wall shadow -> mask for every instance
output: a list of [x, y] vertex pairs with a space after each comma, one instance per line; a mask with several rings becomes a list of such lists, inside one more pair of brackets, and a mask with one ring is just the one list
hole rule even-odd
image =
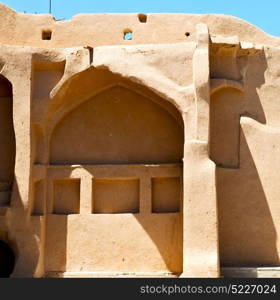
[[[67, 232], [68, 219], [68, 215], [49, 214], [45, 217], [47, 218], [46, 223], [46, 231], [45, 262], [46, 272], [66, 272], [67, 254], [67, 238], [68, 230]], [[48, 276], [48, 273], [45, 274]]]
[[238, 60], [239, 70], [246, 69], [246, 73], [243, 76], [244, 93], [231, 87], [226, 87], [215, 92], [211, 95], [210, 106], [210, 129], [209, 133], [210, 157], [216, 164], [218, 167], [231, 168], [237, 168], [239, 165], [239, 152], [240, 120], [240, 116], [247, 116], [263, 124], [266, 124], [266, 118], [257, 90], [260, 87], [265, 83], [264, 73], [267, 68], [267, 64], [264, 52], [262, 52], [258, 55], [254, 56], [241, 56]]
[[[15, 126], [13, 116], [13, 85], [8, 79], [0, 74], [0, 154], [1, 158], [0, 175], [0, 208], [5, 212], [1, 215], [2, 221], [1, 235], [2, 237], [1, 255], [2, 259], [0, 267], [0, 274], [3, 275], [22, 276], [32, 277], [35, 271], [39, 254], [39, 246], [36, 240], [36, 231], [39, 225], [35, 225], [36, 229], [34, 229], [33, 224], [30, 218], [29, 211], [23, 207], [22, 197], [19, 191], [18, 182], [16, 178], [15, 171], [16, 143]], [[30, 183], [21, 182], [22, 185]]]
[[15, 256], [12, 250], [8, 244], [3, 241], [0, 240], [0, 278], [9, 278], [14, 268], [15, 260]]
[[40, 235], [41, 225], [39, 217], [33, 218], [35, 217], [30, 216], [30, 211], [24, 208], [21, 195], [19, 191], [17, 180], [14, 180], [11, 202], [11, 207], [9, 207], [5, 219], [7, 234], [7, 241], [15, 255], [15, 267], [10, 277], [34, 277], [38, 264], [40, 252], [39, 250], [40, 244], [40, 238], [38, 239]]
[[276, 245], [277, 236], [274, 224], [265, 193], [252, 155], [243, 132], [241, 130], [240, 141], [240, 169], [229, 169], [217, 167], [216, 171], [217, 193], [219, 224], [219, 233], [220, 255], [221, 266], [239, 267], [246, 266], [278, 266], [280, 261]]
[[0, 155], [1, 159], [0, 172], [0, 206], [9, 205], [11, 196], [11, 192], [13, 184], [14, 177], [15, 159], [15, 135], [13, 123], [13, 88], [11, 83], [4, 76], [0, 75]]
[[240, 77], [244, 85], [244, 93], [237, 91], [232, 88], [225, 88], [211, 95], [210, 116], [210, 157], [216, 164], [216, 182], [218, 209], [220, 261], [222, 267], [261, 266], [279, 266], [279, 257], [276, 246], [277, 234], [264, 190], [250, 150], [240, 124], [240, 116], [248, 116], [263, 124], [267, 122], [261, 101], [258, 94], [258, 90], [265, 82], [265, 72], [267, 68], [267, 61], [263, 51], [251, 56], [242, 50], [237, 57], [236, 69], [240, 70]]

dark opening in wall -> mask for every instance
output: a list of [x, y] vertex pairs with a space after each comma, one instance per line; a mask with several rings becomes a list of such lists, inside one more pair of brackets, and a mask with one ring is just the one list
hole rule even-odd
[[189, 37], [191, 35], [190, 32], [186, 32], [185, 35], [187, 37]]
[[0, 206], [8, 206], [10, 202], [11, 193], [13, 184], [14, 177], [15, 157], [15, 135], [13, 123], [13, 98], [12, 85], [4, 76], [0, 75], [0, 155], [1, 159], [0, 170]]
[[132, 40], [133, 38], [133, 34], [132, 30], [128, 29], [126, 29], [125, 31], [124, 29], [123, 35], [123, 39], [126, 40]]
[[12, 273], [14, 268], [15, 260], [15, 256], [12, 250], [6, 242], [0, 241], [0, 278], [9, 278]]
[[140, 13], [139, 15], [138, 13], [138, 20], [142, 23], [146, 23], [147, 21], [147, 15], [145, 14]]
[[52, 36], [52, 31], [50, 30], [43, 30], [42, 33], [42, 40], [51, 40]]

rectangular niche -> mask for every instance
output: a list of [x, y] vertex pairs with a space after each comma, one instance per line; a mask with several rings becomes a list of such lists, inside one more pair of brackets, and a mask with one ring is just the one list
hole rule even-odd
[[118, 178], [116, 179], [97, 179], [93, 180], [93, 213], [105, 213], [109, 214], [118, 213], [139, 213], [139, 179], [135, 178]]
[[33, 189], [33, 210], [32, 214], [35, 215], [43, 215], [44, 211], [44, 182], [43, 180], [39, 180], [39, 181], [34, 182]]
[[77, 214], [79, 213], [80, 203], [80, 179], [56, 179], [58, 180], [54, 180], [54, 194], [53, 213], [56, 214]]
[[180, 208], [181, 190], [182, 190], [180, 177], [161, 177], [157, 178], [152, 178], [152, 213], [170, 213], [179, 212]]

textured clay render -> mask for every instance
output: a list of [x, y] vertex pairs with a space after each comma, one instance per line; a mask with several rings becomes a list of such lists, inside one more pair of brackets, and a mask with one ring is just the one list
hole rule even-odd
[[23, 277], [99, 277], [107, 276], [200, 277], [230, 276], [235, 273], [262, 272], [269, 269], [275, 276], [279, 276], [280, 254], [280, 201], [279, 171], [280, 167], [280, 38], [269, 36], [257, 28], [237, 18], [221, 15], [161, 14], [80, 14], [67, 21], [57, 21], [50, 15], [34, 15], [18, 13], [0, 3], [0, 153], [2, 161], [0, 165], [0, 276]]

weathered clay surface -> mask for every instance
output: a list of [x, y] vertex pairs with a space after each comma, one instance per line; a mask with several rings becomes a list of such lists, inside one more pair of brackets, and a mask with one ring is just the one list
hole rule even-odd
[[20, 14], [1, 4], [0, 9], [0, 150], [2, 161], [0, 168], [0, 274], [15, 277], [55, 277], [146, 276], [219, 277], [221, 268], [258, 267], [271, 267], [277, 270], [280, 264], [280, 220], [279, 187], [280, 147], [280, 107], [278, 101], [280, 85], [280, 38], [269, 36], [257, 28], [237, 18], [221, 15], [157, 14], [100, 14], [78, 15], [67, 21], [56, 21], [52, 16]]

